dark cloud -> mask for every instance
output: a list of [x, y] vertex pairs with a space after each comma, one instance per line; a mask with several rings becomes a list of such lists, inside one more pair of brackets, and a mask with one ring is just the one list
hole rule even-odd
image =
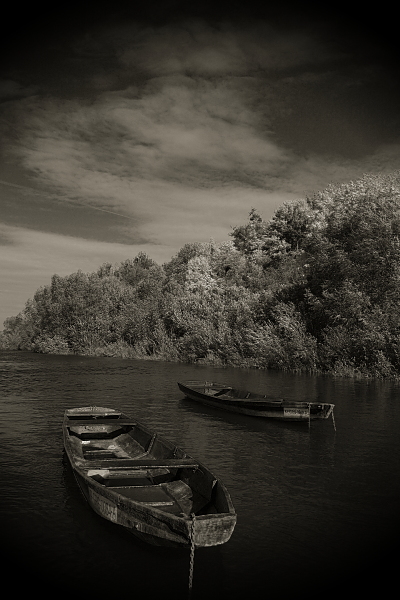
[[[395, 143], [399, 135], [396, 88], [374, 63], [358, 64], [356, 54], [349, 54], [348, 45], [334, 44], [309, 26], [297, 28], [250, 20], [239, 25], [234, 19], [214, 23], [198, 18], [165, 23], [116, 22], [96, 24], [79, 37], [73, 36], [67, 61], [71, 66], [76, 60], [75, 77], [68, 88], [74, 99], [67, 99], [63, 89], [57, 96], [52, 77], [49, 84], [53, 97], [40, 95], [17, 105], [15, 119], [24, 142], [18, 148], [26, 165], [51, 185], [57, 185], [66, 192], [122, 208], [127, 205], [128, 189], [138, 180], [161, 180], [202, 187], [225, 185], [227, 181], [270, 189], [277, 176], [287, 179], [289, 170], [300, 156], [325, 155], [329, 161], [335, 156], [352, 160], [377, 152], [382, 144]], [[79, 75], [84, 81], [79, 93], [75, 90]]]
[[35, 94], [38, 90], [37, 86], [31, 86], [25, 87], [19, 82], [8, 79], [3, 79], [5, 80], [0, 80], [0, 103], [14, 100]]
[[[107, 243], [117, 240], [122, 244], [144, 243], [134, 222], [130, 220], [128, 215], [119, 214], [104, 207], [86, 205], [73, 200], [39, 192], [33, 188], [15, 185], [0, 180], [0, 197], [1, 223], [8, 227], [15, 227], [24, 228], [40, 232], [47, 231], [61, 235], [71, 235], [71, 231], [78, 238], [101, 241]], [[10, 236], [3, 232], [0, 243], [12, 243]]]

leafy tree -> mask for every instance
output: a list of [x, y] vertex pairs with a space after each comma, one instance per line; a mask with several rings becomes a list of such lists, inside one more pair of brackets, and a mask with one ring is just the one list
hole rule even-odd
[[53, 276], [49, 285], [39, 289], [20, 314], [6, 320], [0, 338], [0, 348], [14, 348], [39, 352], [91, 354], [223, 364], [262, 368], [272, 368], [384, 377], [400, 377], [400, 173], [385, 176], [369, 176], [338, 186], [332, 185], [306, 199], [283, 204], [268, 223], [252, 208], [247, 223], [233, 228], [230, 241], [218, 244], [213, 241], [188, 243], [168, 262], [161, 267], [142, 252], [116, 266], [106, 262], [95, 273], [87, 274], [79, 271], [66, 277]]
[[285, 242], [287, 250], [297, 251], [304, 247], [305, 241], [309, 239], [313, 234], [319, 230], [321, 226], [321, 222], [305, 200], [301, 200], [293, 202], [285, 202], [282, 206], [278, 208], [269, 224], [269, 229], [281, 242]]
[[269, 232], [268, 224], [264, 221], [256, 210], [252, 208], [249, 214], [249, 222], [245, 225], [234, 227], [231, 233], [236, 248], [245, 255], [251, 255], [262, 249], [265, 240], [268, 236]]

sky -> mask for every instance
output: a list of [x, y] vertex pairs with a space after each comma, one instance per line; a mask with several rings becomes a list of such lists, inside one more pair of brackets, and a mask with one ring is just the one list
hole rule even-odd
[[373, 15], [354, 13], [336, 3], [334, 12], [306, 8], [305, 3], [272, 5], [232, 2], [228, 5], [170, 0], [131, 3], [129, 9], [115, 1], [106, 8], [76, 7], [71, 3], [62, 10], [36, 4], [30, 8], [12, 7], [6, 31], [1, 40], [0, 107], [0, 330], [5, 319], [20, 312], [39, 287], [50, 284], [53, 273], [63, 276], [79, 271], [94, 272], [105, 262], [119, 263], [143, 251], [160, 264], [169, 261], [186, 242], [228, 241], [233, 227], [245, 224], [253, 207], [268, 221], [283, 202], [305, 197], [330, 185], [356, 179], [366, 173], [391, 172], [400, 169], [400, 91], [394, 14], [381, 3]]

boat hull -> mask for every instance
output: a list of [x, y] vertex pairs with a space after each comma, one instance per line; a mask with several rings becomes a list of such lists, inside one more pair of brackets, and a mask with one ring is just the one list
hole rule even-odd
[[[125, 449], [127, 433], [120, 434], [122, 429], [129, 431], [131, 423], [126, 423], [126, 417], [121, 414], [122, 419], [109, 415], [111, 421], [91, 424], [84, 420], [71, 422], [68, 418], [64, 418], [64, 448], [75, 478], [84, 497], [92, 509], [103, 518], [125, 528], [137, 538], [153, 545], [173, 547], [205, 547], [223, 544], [229, 540], [236, 523], [236, 515], [228, 492], [223, 484], [204, 466], [159, 436], [155, 444], [153, 435], [151, 443], [161, 455], [145, 453], [146, 458], [98, 458], [96, 451], [88, 450], [93, 444], [97, 447], [105, 441], [104, 445], [122, 453], [122, 449], [118, 447], [118, 440], [124, 438]], [[192, 504], [184, 498], [177, 501], [169, 488], [189, 490], [194, 499]], [[149, 430], [139, 429], [140, 423], [134, 422], [141, 436]], [[168, 479], [168, 473], [173, 475], [172, 483]], [[92, 453], [89, 459], [87, 452]], [[198, 503], [203, 499], [202, 506]]]

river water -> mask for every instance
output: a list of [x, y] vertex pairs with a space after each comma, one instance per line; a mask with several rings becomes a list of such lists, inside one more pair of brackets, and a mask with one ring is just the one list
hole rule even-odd
[[[61, 429], [64, 409], [93, 404], [119, 408], [184, 448], [191, 455], [208, 466], [227, 486], [239, 518], [231, 540], [223, 546], [195, 550], [192, 599], [266, 597], [276, 599], [315, 597], [335, 591], [358, 593], [365, 584], [376, 587], [382, 597], [397, 576], [400, 496], [399, 466], [400, 448], [400, 401], [399, 384], [297, 375], [241, 369], [147, 361], [5, 352], [0, 353], [0, 436], [2, 564], [10, 569], [13, 590], [76, 594], [80, 597], [115, 595], [135, 598], [139, 593], [154, 599], [166, 594], [177, 599], [188, 597], [189, 551], [157, 548], [138, 541], [131, 534], [97, 516], [83, 500], [64, 456]], [[332, 420], [306, 423], [283, 423], [217, 411], [184, 398], [177, 386], [177, 380], [200, 379], [220, 381], [246, 389], [301, 400], [308, 399], [335, 403], [336, 432]]]

